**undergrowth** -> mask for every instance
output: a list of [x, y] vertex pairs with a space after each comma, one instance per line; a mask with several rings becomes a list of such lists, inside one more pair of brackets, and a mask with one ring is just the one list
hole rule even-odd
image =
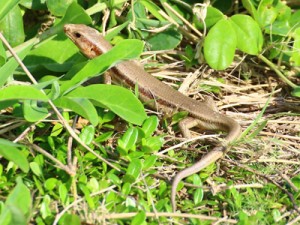
[[[0, 1], [0, 29], [1, 33], [0, 58], [0, 106], [1, 110], [0, 147], [1, 162], [0, 167], [1, 206], [0, 224], [134, 224], [298, 224], [300, 219], [299, 197], [300, 179], [299, 173], [300, 137], [299, 76], [300, 54], [300, 10], [297, 1], [248, 0], [236, 1], [216, 1], [200, 3], [193, 1], [97, 1], [23, 0]], [[194, 130], [192, 140], [185, 140], [179, 132], [178, 122], [186, 116], [186, 112], [178, 112], [168, 118], [155, 111], [145, 111], [145, 106], [138, 99], [137, 86], [130, 91], [123, 87], [98, 83], [99, 77], [115, 64], [123, 61], [141, 58], [145, 67], [154, 76], [193, 98], [200, 100], [206, 95], [213, 97], [220, 111], [239, 122], [243, 129], [241, 137], [233, 143], [225, 157], [179, 183], [176, 200], [178, 210], [173, 214], [170, 202], [170, 182], [177, 172], [193, 164], [212, 148], [224, 135], [215, 132]], [[88, 25], [104, 32], [106, 37], [115, 47], [107, 53], [91, 60], [85, 58], [63, 32], [63, 25], [72, 23]], [[89, 84], [92, 77], [97, 83]], [[6, 39], [13, 48], [9, 49]]]

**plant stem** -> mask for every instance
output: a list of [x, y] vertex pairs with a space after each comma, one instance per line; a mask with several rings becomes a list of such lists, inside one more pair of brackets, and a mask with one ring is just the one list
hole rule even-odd
[[297, 85], [292, 82], [287, 78], [286, 77], [273, 63], [262, 55], [260, 55], [262, 54], [258, 55], [258, 58], [262, 60], [265, 63], [272, 68], [279, 77], [282, 80], [286, 83], [291, 87], [294, 89], [298, 87]]

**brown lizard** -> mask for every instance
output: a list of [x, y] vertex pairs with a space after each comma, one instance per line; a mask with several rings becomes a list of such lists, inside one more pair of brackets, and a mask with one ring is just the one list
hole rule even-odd
[[[134, 88], [136, 84], [138, 85], [139, 97], [143, 102], [148, 103], [148, 106], [155, 110], [161, 111], [169, 116], [176, 111], [184, 111], [188, 112], [188, 117], [180, 121], [179, 125], [184, 137], [190, 137], [190, 133], [189, 129], [196, 126], [206, 130], [219, 130], [227, 132], [227, 135], [222, 143], [204, 156], [201, 160], [197, 162], [193, 165], [179, 172], [173, 179], [171, 193], [171, 202], [173, 211], [176, 211], [176, 189], [179, 182], [183, 179], [193, 174], [198, 172], [223, 156], [227, 145], [239, 137], [241, 130], [240, 125], [234, 120], [216, 111], [211, 103], [197, 101], [186, 96], [158, 80], [149, 74], [135, 61], [129, 60], [120, 63], [116, 65], [109, 71], [113, 81], [120, 83], [130, 88]], [[110, 50], [112, 47], [109, 42], [105, 40], [101, 34], [96, 30], [85, 25], [77, 24], [68, 24], [63, 27], [66, 34], [76, 45], [85, 56], [89, 58], [93, 58]]]

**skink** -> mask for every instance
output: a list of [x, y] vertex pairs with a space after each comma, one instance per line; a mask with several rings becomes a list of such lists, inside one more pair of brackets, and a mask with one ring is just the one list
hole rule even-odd
[[[112, 80], [125, 86], [133, 89], [137, 83], [138, 86], [140, 99], [147, 104], [151, 108], [162, 112], [169, 115], [177, 111], [184, 111], [188, 112], [188, 117], [181, 121], [179, 124], [180, 129], [185, 137], [190, 136], [189, 129], [196, 126], [206, 130], [219, 130], [227, 132], [227, 136], [221, 144], [208, 153], [199, 161], [193, 165], [179, 172], [173, 180], [171, 191], [171, 202], [173, 211], [176, 211], [176, 189], [179, 182], [183, 179], [193, 174], [198, 172], [223, 156], [227, 146], [239, 136], [241, 131], [240, 125], [234, 120], [214, 110], [212, 106], [205, 102], [201, 102], [190, 98], [186, 96], [167, 85], [161, 82], [146, 72], [139, 64], [134, 61], [123, 61], [109, 70]], [[75, 44], [86, 57], [93, 58], [110, 50], [112, 47], [109, 42], [105, 40], [101, 34], [96, 30], [85, 25], [77, 24], [68, 24], [63, 27], [66, 34]]]

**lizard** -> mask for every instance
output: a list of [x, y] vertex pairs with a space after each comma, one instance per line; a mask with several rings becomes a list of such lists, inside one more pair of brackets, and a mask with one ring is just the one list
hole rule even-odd
[[[231, 143], [238, 138], [241, 132], [241, 127], [235, 120], [218, 112], [213, 105], [211, 101], [198, 101], [187, 96], [160, 81], [148, 73], [144, 69], [140, 64], [133, 60], [127, 60], [119, 63], [110, 69], [109, 74], [115, 83], [119, 83], [129, 88], [134, 89], [138, 84], [139, 98], [151, 108], [162, 112], [167, 115], [171, 115], [175, 112], [180, 111], [186, 111], [188, 116], [179, 122], [179, 127], [184, 137], [190, 137], [191, 135], [189, 130], [194, 127], [198, 127], [204, 130], [222, 131], [227, 132], [227, 136], [225, 137], [223, 142], [216, 146], [193, 165], [184, 169], [176, 174], [172, 182], [171, 193], [171, 203], [173, 211], [176, 212], [176, 189], [180, 181], [185, 178], [200, 171], [223, 156]], [[112, 46], [97, 30], [82, 24], [66, 24], [64, 27], [64, 32], [86, 57], [91, 59], [110, 50]]]

